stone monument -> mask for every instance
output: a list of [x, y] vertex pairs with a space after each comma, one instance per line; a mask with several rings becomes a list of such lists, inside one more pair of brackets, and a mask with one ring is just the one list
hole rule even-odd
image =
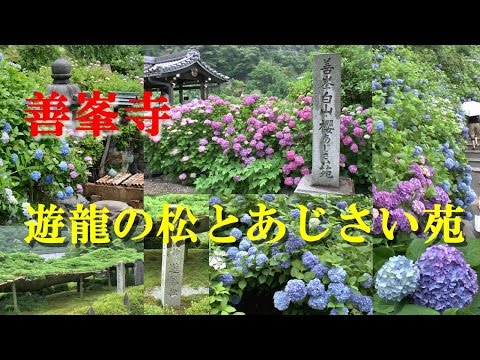
[[[163, 306], [178, 308], [181, 302], [181, 293], [184, 261], [185, 257], [185, 241], [179, 241], [175, 243], [170, 239], [169, 244], [163, 244], [162, 257], [161, 286], [161, 294], [160, 298]], [[170, 208], [171, 211], [175, 212], [176, 205], [172, 205]], [[186, 216], [185, 210], [180, 217]]]
[[116, 265], [117, 289], [117, 293], [121, 293], [125, 292], [125, 279], [126, 272], [125, 269], [125, 262], [121, 262]]
[[295, 193], [312, 194], [354, 194], [354, 185], [352, 179], [339, 176], [340, 139], [341, 89], [341, 58], [339, 54], [321, 54], [314, 56], [313, 75], [313, 124], [312, 147], [312, 174], [304, 176], [296, 188]]
[[135, 286], [142, 285], [144, 282], [144, 262], [141, 260], [136, 260], [134, 264], [134, 282]]

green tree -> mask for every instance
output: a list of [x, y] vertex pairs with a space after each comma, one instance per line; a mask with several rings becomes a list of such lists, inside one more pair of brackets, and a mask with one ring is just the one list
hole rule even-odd
[[288, 94], [289, 79], [282, 69], [276, 66], [272, 63], [264, 60], [261, 60], [253, 70], [250, 75], [250, 79], [247, 83], [247, 88], [249, 91], [253, 91], [257, 89], [267, 96], [277, 96], [282, 97]]

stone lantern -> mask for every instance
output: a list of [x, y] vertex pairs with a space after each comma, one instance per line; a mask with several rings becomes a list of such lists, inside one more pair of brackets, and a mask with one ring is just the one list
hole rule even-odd
[[75, 118], [76, 112], [79, 106], [78, 99], [78, 93], [81, 91], [77, 84], [71, 84], [69, 80], [71, 76], [71, 66], [69, 62], [62, 58], [60, 58], [51, 64], [53, 83], [47, 86], [48, 95], [55, 92], [66, 97], [67, 99], [66, 105], [70, 111], [69, 116], [71, 120], [70, 122], [65, 124], [65, 128], [75, 130]]

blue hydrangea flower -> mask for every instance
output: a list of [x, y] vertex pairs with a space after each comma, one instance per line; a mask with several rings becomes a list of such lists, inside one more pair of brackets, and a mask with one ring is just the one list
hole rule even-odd
[[41, 160], [43, 156], [43, 151], [40, 149], [36, 149], [34, 155], [35, 159], [37, 160]]
[[252, 246], [252, 242], [247, 238], [245, 238], [247, 237], [243, 238], [239, 245], [239, 249], [242, 251], [246, 251]]
[[343, 306], [341, 309], [342, 312], [338, 311], [339, 310], [335, 308], [331, 310], [329, 314], [332, 315], [347, 315], [349, 314], [349, 310], [345, 307]]
[[405, 92], [409, 92], [411, 90], [410, 86], [404, 86], [403, 91]]
[[287, 252], [287, 253], [291, 254], [296, 251], [301, 249], [305, 245], [305, 241], [299, 237], [292, 234], [290, 234], [287, 241], [285, 244], [285, 248]]
[[41, 173], [40, 172], [35, 170], [31, 172], [30, 177], [33, 181], [38, 182], [41, 176]]
[[217, 280], [218, 280], [222, 282], [224, 286], [228, 286], [234, 283], [234, 277], [230, 274], [221, 274], [217, 276]]
[[430, 115], [428, 114], [426, 115], [425, 115], [424, 119], [425, 121], [429, 121], [430, 119]]
[[332, 283], [344, 283], [347, 275], [345, 270], [342, 267], [338, 266], [334, 266], [336, 267], [332, 267], [328, 272], [328, 276]]
[[253, 253], [252, 255], [248, 255], [247, 257], [247, 261], [246, 263], [247, 267], [251, 267], [255, 265], [255, 256]]
[[446, 180], [439, 186], [446, 192], [448, 192], [450, 189], [450, 182], [447, 180]]
[[455, 153], [454, 155], [454, 151], [451, 149], [446, 149], [444, 153], [447, 158], [452, 158], [453, 160]]
[[307, 205], [306, 205], [309, 210], [313, 209], [314, 205], [312, 202], [308, 202]]
[[300, 202], [300, 199], [296, 198], [291, 198], [290, 203], [291, 204], [296, 204]]
[[242, 238], [243, 234], [241, 230], [237, 228], [233, 228], [230, 232], [230, 235], [235, 237], [236, 240], [240, 240]]
[[373, 284], [373, 279], [371, 275], [367, 273], [365, 273], [361, 276], [366, 276], [367, 278], [367, 279], [361, 282], [361, 286], [368, 289], [369, 287], [370, 289]]
[[57, 198], [60, 200], [64, 200], [66, 196], [66, 194], [62, 191], [58, 191], [57, 194]]
[[232, 304], [233, 305], [238, 305], [240, 303], [241, 299], [241, 297], [239, 295], [235, 294], [233, 294], [230, 301]]
[[384, 124], [382, 120], [378, 120], [376, 124], [376, 128], [378, 132], [382, 132], [384, 129]]
[[373, 71], [377, 70], [379, 67], [379, 65], [375, 63], [372, 63], [371, 67]]
[[415, 291], [420, 275], [419, 269], [412, 261], [403, 256], [400, 255], [392, 257], [381, 267], [376, 276], [375, 281], [375, 288], [380, 298], [390, 301], [391, 300], [400, 301], [406, 296], [411, 294]]
[[455, 162], [450, 158], [447, 158], [445, 161], [445, 167], [449, 170], [450, 170], [455, 166]]
[[369, 313], [374, 310], [373, 309], [373, 301], [371, 297], [355, 293], [351, 296], [350, 300], [353, 305], [358, 308], [361, 312], [365, 313]]
[[263, 253], [261, 253], [257, 255], [256, 260], [256, 265], [260, 267], [263, 267], [266, 262], [267, 260], [268, 262], [268, 257]]
[[215, 196], [214, 196], [209, 199], [209, 204], [210, 206], [217, 205], [221, 204], [221, 201], [219, 197]]
[[310, 297], [308, 301], [308, 306], [313, 309], [318, 310], [324, 310], [327, 306], [328, 302], [328, 298], [325, 292], [325, 295], [320, 295], [316, 297]]
[[337, 203], [336, 206], [338, 208], [343, 210], [347, 208], [348, 204], [344, 201], [341, 201]]
[[472, 220], [473, 216], [471, 212], [466, 211], [464, 215], [465, 219], [469, 221]]
[[290, 267], [290, 262], [288, 259], [288, 258], [285, 260], [281, 260], [281, 256], [282, 258], [286, 253], [279, 252], [273, 256], [273, 259], [279, 262], [277, 268], [282, 269], [286, 269]]
[[338, 302], [342, 303], [347, 301], [350, 297], [352, 293], [351, 288], [348, 286], [342, 283], [337, 282], [333, 282], [328, 285], [328, 287], [327, 291], [329, 295], [334, 296], [337, 300]]
[[70, 150], [68, 143], [63, 139], [62, 138], [61, 153], [63, 156], [67, 156], [69, 154]]
[[60, 162], [59, 166], [58, 164], [59, 168], [63, 171], [66, 171], [67, 169], [67, 163], [65, 161], [61, 161], [63, 162]]
[[311, 269], [319, 263], [318, 257], [309, 251], [306, 251], [302, 256], [302, 262], [305, 267], [310, 270]]
[[54, 182], [54, 178], [53, 175], [49, 174], [48, 173], [45, 177], [45, 183], [48, 184], [52, 184]]
[[289, 306], [290, 304], [290, 300], [286, 292], [284, 291], [278, 291], [273, 294], [274, 307], [279, 310], [282, 311], [286, 310]]
[[69, 186], [65, 189], [65, 193], [67, 197], [69, 197], [73, 195], [74, 191], [72, 187], [70, 186]]
[[280, 253], [280, 251], [278, 247], [278, 245], [274, 244], [273, 244], [270, 249], [270, 252], [272, 256], [276, 255], [276, 254]]
[[232, 246], [233, 247], [229, 247], [226, 252], [229, 259], [232, 260], [235, 258], [239, 251], [240, 250], [236, 247]]
[[11, 158], [14, 164], [17, 164], [18, 160], [18, 154], [14, 153], [11, 155]]
[[276, 197], [275, 196], [274, 194], [264, 194], [263, 197], [264, 200], [267, 201], [274, 201]]
[[3, 125], [3, 129], [7, 134], [11, 132], [12, 131], [12, 127], [10, 123], [6, 121], [5, 121]]
[[251, 225], [252, 221], [251, 217], [249, 216], [251, 215], [245, 214], [240, 218], [240, 222], [247, 225]]
[[320, 279], [327, 273], [329, 269], [327, 266], [320, 262], [320, 263], [314, 266], [311, 270], [311, 271], [315, 273], [315, 277], [319, 279]]
[[254, 246], [252, 245], [248, 250], [248, 252], [247, 250], [248, 255], [253, 255], [257, 253], [258, 251], [258, 249]]
[[326, 297], [326, 293], [324, 284], [318, 279], [314, 277], [307, 285], [307, 292], [309, 296], [315, 297], [322, 296]]
[[413, 146], [415, 147], [414, 156], [418, 156], [422, 155], [423, 151], [422, 147], [418, 146]]
[[454, 200], [454, 204], [457, 206], [462, 207], [464, 206], [464, 202], [460, 199], [456, 198]]
[[464, 200], [465, 205], [470, 205], [476, 198], [476, 193], [470, 188], [467, 193], [467, 195]]
[[295, 302], [299, 302], [303, 300], [305, 298], [307, 294], [307, 290], [305, 284], [302, 280], [296, 279], [292, 279], [287, 282], [287, 283], [285, 287], [285, 291], [287, 294], [290, 301]]
[[420, 274], [418, 284], [413, 295], [415, 304], [432, 308], [439, 311], [443, 311], [450, 308], [457, 308], [461, 309], [472, 302], [473, 298], [478, 291], [477, 274], [465, 260], [462, 252], [452, 246], [442, 245], [435, 245], [426, 249], [417, 262], [417, 264]]
[[300, 215], [300, 210], [298, 209], [292, 209], [291, 212], [290, 212], [293, 218], [298, 218]]

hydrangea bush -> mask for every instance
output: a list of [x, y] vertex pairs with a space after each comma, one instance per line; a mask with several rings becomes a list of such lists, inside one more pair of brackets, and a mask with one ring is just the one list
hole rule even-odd
[[89, 155], [80, 147], [75, 144], [75, 138], [61, 139], [55, 137], [43, 138], [37, 142], [30, 134], [30, 126], [24, 119], [26, 106], [25, 99], [32, 97], [35, 83], [25, 76], [16, 65], [3, 59], [0, 63], [0, 206], [0, 223], [23, 221], [29, 216], [26, 210], [27, 205], [39, 202], [46, 203], [58, 199], [63, 199], [83, 190], [81, 183], [85, 182], [86, 176], [87, 163], [83, 158]]
[[[281, 187], [295, 188], [303, 177], [311, 172], [312, 97], [301, 95], [295, 101], [279, 99], [275, 97], [264, 98], [257, 94], [252, 94], [242, 98], [237, 102], [230, 102], [216, 96], [211, 96], [206, 100], [196, 100], [171, 109], [171, 120], [164, 123], [161, 137], [154, 138], [146, 143], [146, 158], [152, 171], [168, 175], [185, 184], [194, 184], [198, 192], [209, 192], [215, 188], [223, 194], [238, 193], [277, 193]], [[360, 107], [344, 108], [341, 120], [341, 173], [354, 179], [360, 189], [366, 190], [370, 180], [371, 158], [370, 135], [373, 130], [373, 120], [369, 115], [369, 111]]]
[[[256, 309], [260, 312], [295, 314], [304, 314], [359, 315], [372, 313], [373, 301], [370, 295], [372, 283], [372, 249], [370, 236], [365, 234], [366, 243], [359, 246], [353, 246], [341, 238], [338, 230], [343, 222], [339, 215], [344, 212], [343, 201], [355, 202], [360, 209], [371, 207], [371, 203], [369, 199], [360, 195], [352, 196], [344, 200], [337, 196], [322, 198], [303, 195], [291, 196], [266, 194], [261, 197], [257, 195], [214, 197], [210, 198], [210, 204], [220, 204], [225, 210], [225, 215], [235, 215], [240, 221], [215, 232], [216, 236], [234, 236], [236, 242], [227, 244], [211, 243], [210, 267], [211, 273], [210, 301], [212, 314], [242, 313], [251, 309], [252, 296], [258, 300], [259, 296], [267, 300], [267, 309]], [[278, 211], [273, 217], [282, 221], [286, 226], [286, 235], [278, 242], [269, 245], [265, 240], [251, 241], [247, 235], [247, 230], [256, 224], [258, 219], [249, 215], [248, 210], [257, 210], [257, 203], [262, 203]], [[307, 243], [299, 237], [299, 218], [295, 210], [298, 203], [310, 209], [321, 207], [327, 210], [327, 215], [320, 219], [308, 218], [308, 234], [316, 234], [327, 228], [332, 229], [326, 237], [317, 242]], [[270, 237], [277, 231], [274, 226], [269, 234]], [[215, 217], [211, 208], [212, 222]]]
[[401, 255], [392, 257], [385, 262], [376, 274], [375, 278], [376, 302], [376, 310], [381, 313], [397, 312], [402, 314], [402, 307], [419, 314], [423, 313], [432, 314], [431, 309], [441, 312], [449, 311], [469, 314], [478, 312], [478, 300], [473, 304], [474, 298], [478, 292], [478, 285], [477, 274], [465, 260], [464, 254], [453, 246], [445, 245], [435, 245], [427, 248], [416, 262]]

